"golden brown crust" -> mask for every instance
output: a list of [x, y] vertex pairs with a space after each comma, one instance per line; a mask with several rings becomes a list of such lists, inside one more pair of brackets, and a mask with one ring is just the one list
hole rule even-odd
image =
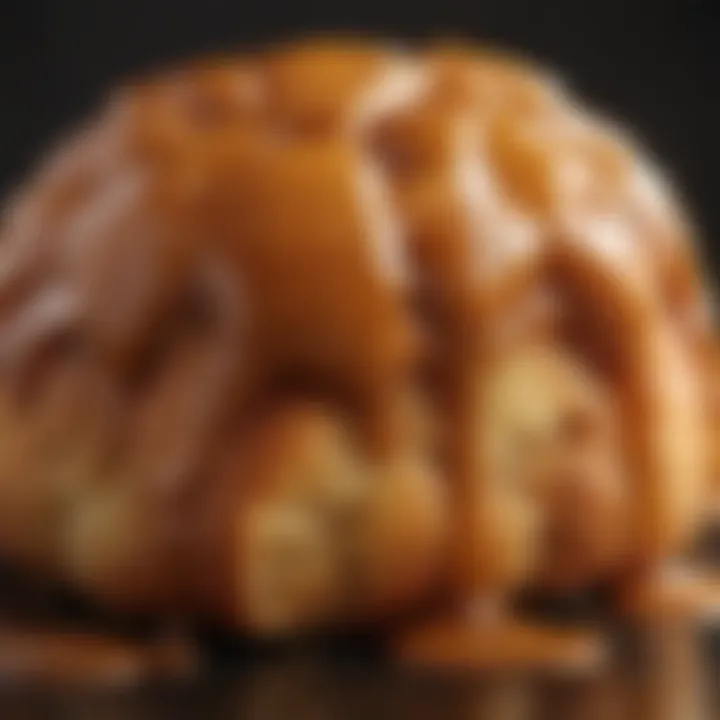
[[[256, 56], [199, 64], [128, 86], [38, 173], [6, 214], [0, 247], [0, 426], [0, 553], [120, 608], [171, 615], [199, 615], [235, 628], [279, 632], [388, 614], [420, 601], [446, 577], [463, 598], [513, 591], [528, 583], [576, 588], [631, 567], [656, 563], [682, 550], [696, 530], [709, 487], [712, 409], [704, 391], [714, 342], [709, 304], [681, 204], [623, 131], [580, 108], [567, 89], [526, 62], [454, 46], [404, 54], [362, 42], [322, 42], [287, 47]], [[360, 543], [350, 522], [329, 536], [330, 511], [297, 500], [318, 477], [327, 479], [321, 501], [353, 484], [364, 505]], [[507, 469], [505, 462], [526, 452], [517, 430], [538, 406], [550, 417], [526, 473]], [[306, 569], [278, 578], [262, 547], [280, 537]], [[592, 438], [579, 446], [561, 434], [565, 416], [573, 413]], [[348, 603], [350, 558], [335, 558], [337, 548], [362, 555], [354, 602]], [[506, 392], [515, 382], [527, 388], [521, 398]], [[574, 547], [559, 563], [561, 541]]]

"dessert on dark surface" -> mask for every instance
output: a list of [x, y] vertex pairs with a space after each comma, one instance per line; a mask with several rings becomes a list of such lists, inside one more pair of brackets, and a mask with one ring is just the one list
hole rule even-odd
[[707, 577], [669, 576], [707, 520], [713, 488], [715, 344], [708, 293], [696, 256], [694, 232], [668, 184], [626, 132], [584, 108], [556, 79], [515, 58], [453, 46], [405, 54], [359, 41], [317, 42], [193, 65], [124, 87], [21, 188], [4, 213], [0, 253], [0, 554], [6, 562], [117, 613], [220, 626], [230, 633], [273, 638], [352, 627], [402, 628], [398, 651], [405, 657], [432, 662], [583, 663], [597, 656], [592, 639], [524, 625], [509, 608], [526, 589], [552, 596], [609, 586], [616, 608], [633, 613], [711, 610], [720, 596]]

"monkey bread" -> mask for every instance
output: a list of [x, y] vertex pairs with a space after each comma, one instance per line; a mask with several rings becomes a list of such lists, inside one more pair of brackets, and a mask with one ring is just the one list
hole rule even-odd
[[[505, 607], [519, 592], [568, 593], [604, 584], [646, 589], [697, 537], [713, 498], [715, 343], [708, 284], [703, 278], [693, 229], [670, 185], [628, 132], [587, 109], [555, 77], [520, 59], [457, 45], [405, 52], [360, 40], [318, 40], [183, 67], [124, 86], [30, 178], [5, 208], [0, 247], [0, 554], [6, 561], [121, 613], [207, 622], [234, 633], [278, 636], [380, 623], [439, 606], [481, 628], [482, 607]], [[401, 650], [444, 657], [444, 644], [421, 632]]]

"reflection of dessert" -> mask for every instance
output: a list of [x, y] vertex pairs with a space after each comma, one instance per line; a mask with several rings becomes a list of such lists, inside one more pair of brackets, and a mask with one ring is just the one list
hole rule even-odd
[[198, 665], [193, 648], [173, 637], [139, 641], [124, 640], [87, 633], [58, 632], [48, 628], [14, 628], [0, 628], [0, 683], [31, 684], [40, 681], [47, 685], [123, 686], [149, 680], [163, 680], [193, 677], [197, 672]]
[[[691, 542], [711, 495], [710, 376], [714, 350], [708, 308], [686, 221], [660, 177], [618, 129], [581, 109], [558, 83], [518, 60], [446, 47], [418, 55], [393, 54], [365, 44], [319, 42], [252, 57], [191, 67], [126, 88], [41, 170], [8, 208], [0, 249], [0, 550], [9, 560], [119, 610], [209, 620], [236, 632], [283, 634], [388, 617], [443, 597], [453, 606], [500, 607], [519, 589], [576, 590], [603, 582], [650, 577]], [[539, 657], [533, 630], [529, 655]]]

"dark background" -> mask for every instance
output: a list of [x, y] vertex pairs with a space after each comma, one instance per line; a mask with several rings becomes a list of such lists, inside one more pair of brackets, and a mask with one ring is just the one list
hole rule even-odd
[[425, 0], [425, 4], [400, 0], [335, 2], [263, 0], [252, 4], [241, 0], [0, 0], [0, 193], [4, 194], [23, 176], [58, 134], [92, 107], [112, 83], [144, 69], [196, 54], [325, 30], [341, 29], [405, 38], [428, 38], [444, 34], [490, 40], [528, 52], [567, 74], [579, 90], [609, 112], [624, 119], [642, 135], [653, 152], [661, 157], [685, 192], [703, 228], [715, 267], [720, 262], [720, 202], [716, 175], [720, 159], [720, 111], [716, 103], [720, 54], [720, 0]]

